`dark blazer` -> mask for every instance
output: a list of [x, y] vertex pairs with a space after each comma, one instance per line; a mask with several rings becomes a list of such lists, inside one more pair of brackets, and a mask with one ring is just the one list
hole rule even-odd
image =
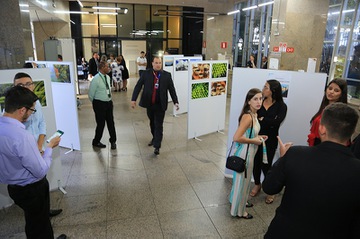
[[90, 75], [95, 76], [98, 72], [98, 67], [96, 63], [95, 58], [92, 57], [89, 61], [89, 65], [88, 70], [89, 68], [89, 74], [92, 74]]
[[[152, 95], [153, 89], [154, 79], [153, 72], [153, 68], [145, 70], [135, 86], [132, 97], [132, 101], [136, 101], [136, 100], [142, 88], [143, 90], [140, 100], [139, 106], [146, 108], [152, 107], [151, 106]], [[174, 104], [178, 103], [178, 100], [173, 81], [169, 72], [161, 70], [160, 72], [159, 87], [159, 93], [161, 106], [162, 110], [166, 111], [168, 104], [168, 91], [171, 97]]]
[[266, 194], [273, 195], [279, 193], [285, 186], [285, 189], [282, 200], [264, 238], [289, 239], [305, 238], [310, 239], [315, 239], [324, 238], [328, 239], [349, 238], [360, 238], [360, 160], [354, 157], [350, 149], [344, 146], [330, 141], [326, 141], [314, 147], [300, 146], [291, 147], [284, 156], [277, 161], [267, 175], [263, 183], [263, 189]]

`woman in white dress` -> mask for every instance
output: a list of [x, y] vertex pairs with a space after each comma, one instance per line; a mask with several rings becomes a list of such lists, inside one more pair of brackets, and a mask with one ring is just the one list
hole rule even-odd
[[121, 59], [119, 56], [115, 59], [117, 60], [111, 64], [112, 74], [112, 78], [115, 89], [115, 92], [119, 91], [120, 93], [121, 89], [122, 71], [124, 69], [123, 65], [119, 64], [121, 63]]
[[[239, 125], [233, 137], [234, 145], [234, 155], [244, 158], [246, 158], [246, 168], [247, 176], [245, 179], [245, 172], [241, 173], [233, 172], [233, 182], [229, 200], [231, 204], [231, 209], [230, 211], [231, 215], [246, 219], [251, 219], [254, 217], [245, 211], [245, 208], [253, 205], [246, 202], [249, 194], [251, 175], [252, 175], [254, 158], [258, 145], [262, 144], [263, 141], [267, 139], [267, 136], [257, 135], [260, 129], [260, 125], [257, 119], [257, 111], [262, 107], [262, 93], [259, 89], [253, 88], [247, 93], [243, 108], [239, 118]], [[246, 155], [247, 147], [249, 144], [248, 154]]]

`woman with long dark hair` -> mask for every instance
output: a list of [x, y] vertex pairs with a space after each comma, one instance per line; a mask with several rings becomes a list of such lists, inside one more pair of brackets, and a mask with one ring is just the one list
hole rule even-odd
[[124, 58], [123, 55], [119, 55], [120, 59], [121, 57], [120, 65], [124, 66], [123, 67], [122, 72], [122, 91], [127, 91], [127, 81], [129, 77], [129, 72], [126, 66], [126, 63]]
[[326, 88], [321, 104], [318, 111], [317, 112], [311, 119], [310, 123], [311, 123], [310, 133], [308, 136], [308, 140], [309, 146], [313, 146], [318, 144], [322, 141], [320, 141], [320, 136], [318, 130], [322, 114], [323, 111], [325, 107], [333, 103], [338, 102], [347, 103], [347, 85], [346, 80], [340, 78], [336, 78], [330, 82]]
[[[253, 161], [257, 146], [261, 144], [268, 137], [259, 135], [258, 134], [260, 127], [257, 117], [257, 112], [260, 108], [262, 104], [262, 94], [259, 89], [253, 88], [247, 93], [242, 111], [239, 118], [239, 125], [233, 137], [234, 146], [234, 155], [246, 159], [246, 172], [248, 176], [245, 178], [245, 172], [241, 173], [233, 172], [233, 182], [229, 200], [231, 204], [231, 209], [230, 211], [231, 215], [246, 219], [251, 219], [254, 217], [245, 211], [246, 206], [250, 207], [253, 204], [247, 204], [247, 200], [250, 188], [251, 173], [253, 169]], [[246, 152], [248, 147], [248, 153]]]
[[[259, 146], [254, 160], [254, 167], [253, 174], [255, 183], [254, 187], [250, 193], [250, 196], [254, 197], [260, 192], [261, 188], [261, 173], [262, 171], [265, 177], [272, 165], [274, 156], [278, 145], [278, 141], [277, 137], [279, 133], [279, 129], [281, 124], [285, 118], [287, 111], [287, 107], [283, 100], [282, 93], [282, 88], [280, 82], [276, 80], [272, 79], [266, 82], [263, 88], [262, 93], [264, 98], [263, 103], [261, 107], [258, 112], [258, 119], [260, 123], [261, 128], [259, 134], [268, 136], [266, 143], [266, 148], [267, 164], [263, 163], [263, 154], [264, 154], [262, 145]], [[274, 195], [267, 195], [265, 202], [268, 204], [272, 203], [274, 200]]]

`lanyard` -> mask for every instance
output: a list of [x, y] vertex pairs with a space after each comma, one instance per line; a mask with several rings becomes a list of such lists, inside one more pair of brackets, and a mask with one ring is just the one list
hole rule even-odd
[[158, 89], [159, 85], [159, 79], [161, 75], [159, 71], [158, 73], [157, 76], [153, 70], [153, 74], [154, 76], [156, 81], [154, 81], [155, 85], [154, 83], [154, 88], [157, 89]]
[[106, 75], [105, 78], [105, 80], [103, 77], [101, 73], [99, 73], [100, 76], [104, 83], [105, 84], [108, 97], [111, 98], [111, 96], [109, 86], [106, 79]]

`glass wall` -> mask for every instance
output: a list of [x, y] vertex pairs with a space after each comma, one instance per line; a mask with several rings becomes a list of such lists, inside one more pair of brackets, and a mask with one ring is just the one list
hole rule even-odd
[[234, 31], [236, 34], [233, 39], [234, 59], [235, 66], [241, 66], [245, 67], [251, 55], [255, 56], [255, 62], [256, 68], [262, 68], [262, 57], [268, 55], [269, 47], [270, 31], [272, 12], [272, 4], [261, 5], [270, 1], [266, 0], [249, 0], [246, 2], [239, 3], [234, 7], [240, 11], [234, 15]]
[[[179, 7], [156, 5], [125, 4], [119, 3], [100, 3], [88, 2], [82, 1], [84, 6], [81, 10], [90, 14], [81, 14], [82, 36], [83, 45], [86, 59], [91, 58], [93, 50], [103, 54], [110, 55], [110, 53], [121, 54], [121, 40], [146, 40], [147, 52], [154, 54], [160, 54], [167, 50], [172, 51], [174, 48], [177, 54], [182, 54], [182, 30], [183, 26], [182, 15], [183, 8]], [[160, 11], [163, 14], [155, 14]], [[87, 49], [91, 48], [91, 52]]]

